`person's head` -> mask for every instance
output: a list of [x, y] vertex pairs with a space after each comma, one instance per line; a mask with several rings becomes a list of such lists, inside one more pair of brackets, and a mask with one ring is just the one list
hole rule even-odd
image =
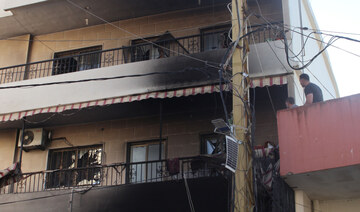
[[307, 86], [310, 82], [310, 78], [309, 75], [305, 74], [301, 74], [300, 77], [300, 83], [302, 87], [303, 87]]
[[295, 101], [293, 97], [288, 97], [285, 102], [287, 108], [292, 108], [292, 107], [295, 103]]

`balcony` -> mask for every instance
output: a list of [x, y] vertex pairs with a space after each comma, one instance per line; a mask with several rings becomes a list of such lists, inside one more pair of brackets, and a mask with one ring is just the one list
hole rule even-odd
[[141, 162], [127, 163], [123, 163], [107, 165], [102, 165], [80, 168], [41, 171], [28, 173], [22, 173], [21, 180], [11, 185], [4, 187], [0, 190], [0, 194], [21, 193], [26, 193], [67, 189], [94, 186], [100, 187], [107, 186], [113, 186], [131, 184], [147, 183], [162, 182], [176, 180], [191, 179], [213, 177], [226, 176], [227, 172], [221, 164], [221, 160], [208, 157], [199, 156], [193, 157], [180, 158], [173, 160], [160, 160]]
[[[27, 89], [5, 89], [0, 93], [0, 97], [3, 101], [0, 110], [2, 114], [68, 104], [132, 95], [165, 90], [173, 90], [191, 87], [209, 85], [218, 83], [218, 64], [220, 64], [228, 45], [227, 30], [217, 30], [212, 32], [178, 38], [174, 38], [169, 34], [165, 34], [159, 38], [154, 38], [151, 43], [139, 43], [134, 41], [134, 45], [120, 48], [97, 51], [26, 64], [2, 68], [0, 70], [0, 87], [19, 86], [29, 86]], [[266, 25], [257, 26], [259, 32], [257, 42], [261, 42], [250, 46], [251, 50], [249, 57], [250, 77], [261, 77], [272, 75], [288, 73], [283, 67], [276, 57], [268, 45], [273, 45], [275, 50], [279, 52], [278, 57], [285, 59], [281, 55], [284, 51], [275, 47], [277, 42], [281, 42], [278, 37], [271, 32], [271, 28]], [[88, 81], [79, 83], [61, 83], [70, 81], [75, 82], [98, 78], [106, 78], [111, 80]], [[47, 82], [54, 85], [48, 86], [30, 86], [36, 84], [46, 84]], [[259, 50], [260, 58], [254, 48], [255, 47]], [[68, 95], [75, 92], [80, 95]], [[263, 66], [259, 66], [259, 57], [261, 62]], [[135, 77], [127, 78], [130, 74]], [[24, 104], [24, 99], [29, 100]], [[255, 26], [251, 30], [256, 30]], [[260, 67], [264, 68], [263, 72]]]
[[[56, 54], [54, 59], [41, 61], [13, 66], [0, 68], [0, 84], [52, 76], [69, 73], [114, 66], [130, 63], [158, 59], [184, 55], [191, 55], [214, 50], [227, 48], [231, 42], [228, 36], [228, 29], [177, 38], [173, 37], [169, 32], [159, 37], [149, 38], [145, 40], [139, 39], [134, 45], [118, 48], [103, 50], [100, 48], [89, 48], [86, 53], [72, 55], [70, 56], [60, 56], [63, 54]], [[249, 39], [251, 44], [260, 43], [264, 43], [270, 41], [280, 40], [281, 36], [276, 33], [269, 25], [255, 25], [251, 29], [257, 31], [254, 35], [253, 39]], [[82, 52], [81, 49], [77, 52]]]
[[280, 152], [280, 159], [281, 167], [280, 172], [290, 186], [304, 191], [312, 199], [320, 200], [337, 199], [358, 198], [360, 189], [360, 147], [359, 143], [360, 133], [358, 127], [360, 123], [360, 94], [348, 97], [342, 98], [314, 104], [289, 110], [283, 110], [278, 112], [278, 125]]
[[50, 211], [58, 210], [65, 211], [71, 207], [71, 211], [116, 211], [120, 208], [124, 211], [145, 211], [150, 208], [159, 211], [189, 211], [189, 204], [185, 185], [188, 185], [196, 211], [227, 211], [230, 192], [228, 182], [228, 173], [220, 165], [221, 161], [214, 159], [199, 156], [188, 158], [180, 158], [177, 165], [166, 165], [166, 160], [144, 162], [107, 165], [80, 169], [56, 170], [28, 173], [24, 173], [21, 181], [2, 189], [2, 195], [0, 195], [0, 203], [16, 200], [16, 204], [0, 204], [1, 211], [13, 210], [15, 206], [18, 210], [31, 208], [30, 211], [41, 211], [45, 208]]

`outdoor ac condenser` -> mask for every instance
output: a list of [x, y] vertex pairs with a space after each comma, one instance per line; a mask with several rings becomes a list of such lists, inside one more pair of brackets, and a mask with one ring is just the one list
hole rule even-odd
[[[26, 129], [24, 133], [24, 137], [23, 148], [26, 152], [27, 151], [35, 149], [40, 149], [44, 150], [45, 148], [45, 144], [47, 143], [48, 139], [48, 132], [45, 130], [41, 128], [37, 128], [35, 129]], [[22, 134], [22, 130], [19, 135], [18, 147], [21, 147]]]

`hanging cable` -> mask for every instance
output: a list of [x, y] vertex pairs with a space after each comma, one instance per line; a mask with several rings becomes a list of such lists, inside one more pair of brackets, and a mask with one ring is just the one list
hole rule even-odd
[[185, 173], [183, 173], [184, 182], [185, 184], [186, 192], [189, 204], [191, 211], [191, 212], [195, 212], [195, 210], [192, 199], [190, 191], [188, 184], [187, 179], [185, 175]]

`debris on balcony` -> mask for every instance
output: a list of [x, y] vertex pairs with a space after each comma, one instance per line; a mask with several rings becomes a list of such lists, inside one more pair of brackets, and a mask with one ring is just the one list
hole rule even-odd
[[7, 168], [3, 170], [0, 170], [0, 188], [2, 188], [8, 185], [12, 184], [21, 180], [22, 176], [21, 170], [19, 165], [18, 163], [14, 163], [14, 164]]

